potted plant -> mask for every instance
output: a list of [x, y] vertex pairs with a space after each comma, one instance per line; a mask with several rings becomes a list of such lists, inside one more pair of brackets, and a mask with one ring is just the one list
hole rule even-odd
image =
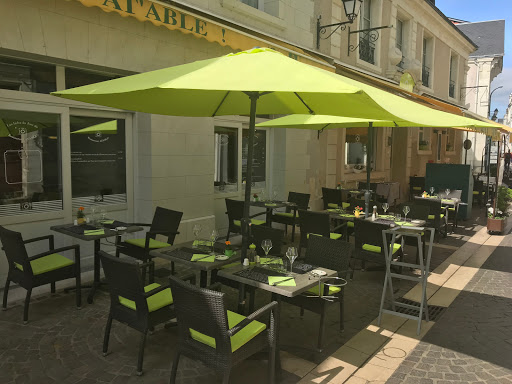
[[79, 207], [77, 213], [77, 224], [80, 225], [85, 223], [86, 221], [84, 210], [84, 207]]
[[487, 228], [489, 233], [494, 233], [498, 234], [503, 232], [506, 225], [507, 219], [509, 215], [509, 206], [512, 199], [512, 190], [505, 186], [500, 186], [496, 197], [495, 208], [491, 207], [488, 208], [488, 213]]
[[363, 208], [359, 207], [360, 206], [356, 206], [354, 212], [354, 214], [355, 218], [359, 218], [360, 214], [363, 212]]
[[259, 200], [258, 194], [254, 193], [253, 196], [254, 201], [256, 202], [260, 201]]
[[231, 242], [229, 241], [225, 241], [225, 250], [224, 252], [226, 256], [230, 257], [232, 256], [234, 251], [233, 250], [231, 247]]

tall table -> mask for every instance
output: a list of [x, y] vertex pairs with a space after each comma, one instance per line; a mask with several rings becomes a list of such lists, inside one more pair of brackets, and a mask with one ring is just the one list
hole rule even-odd
[[[272, 213], [273, 209], [284, 208], [290, 208], [293, 212], [294, 217], [297, 217], [297, 213], [298, 207], [295, 203], [284, 201], [253, 201], [249, 204], [256, 207], [263, 208], [267, 211], [265, 212], [266, 216], [266, 222], [267, 226], [271, 226], [272, 217]], [[295, 232], [295, 224], [292, 227], [292, 239], [294, 238]]]
[[[63, 225], [52, 226], [50, 229], [56, 232], [84, 241], [94, 241], [94, 278], [87, 300], [89, 304], [93, 303], [94, 294], [96, 289], [102, 284], [100, 275], [101, 269], [99, 256], [99, 252], [101, 249], [101, 240], [106, 238], [119, 236], [125, 233], [131, 233], [141, 231], [144, 229], [138, 226], [128, 226], [126, 230], [120, 231], [108, 228], [104, 228], [104, 234], [92, 235], [85, 235], [83, 231], [78, 231], [77, 228], [85, 228], [85, 226], [76, 226], [72, 224], [65, 224]], [[120, 225], [124, 223], [119, 223]]]

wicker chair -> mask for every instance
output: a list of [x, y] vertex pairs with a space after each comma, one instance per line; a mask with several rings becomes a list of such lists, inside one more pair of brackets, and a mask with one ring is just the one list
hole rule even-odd
[[[355, 223], [354, 233], [355, 239], [355, 248], [354, 257], [361, 259], [361, 267], [364, 272], [366, 264], [366, 260], [381, 264], [385, 264], [384, 249], [382, 234], [382, 231], [389, 229], [389, 226], [385, 224], [376, 223], [369, 220], [361, 219], [355, 219], [354, 223]], [[397, 254], [397, 256], [401, 259], [403, 255], [403, 251], [401, 245], [397, 243], [394, 244], [393, 255]], [[354, 274], [354, 268], [351, 273]]]
[[272, 248], [269, 252], [270, 255], [278, 256], [282, 256], [282, 249], [284, 234], [283, 230], [268, 227], [264, 226], [251, 226], [251, 240], [256, 246], [256, 250], [257, 254], [261, 256], [265, 254], [261, 246], [262, 241], [269, 238], [272, 242]]
[[442, 207], [442, 203], [441, 199], [426, 198], [416, 197], [414, 202], [421, 205], [425, 205], [429, 207], [430, 211], [428, 218], [428, 224], [436, 229], [436, 235], [442, 234], [445, 238], [447, 235], [447, 229], [448, 225], [447, 218], [446, 209]]
[[[298, 211], [291, 208], [287, 207], [285, 212], [275, 212], [271, 217], [271, 221], [283, 224], [285, 224], [285, 232], [287, 232], [288, 225], [292, 225], [292, 241], [294, 241], [295, 231], [295, 226], [299, 224], [298, 219], [296, 215]], [[310, 198], [310, 194], [301, 193], [293, 192], [289, 192], [287, 201], [297, 204], [298, 209], [307, 210], [308, 208]]]
[[[226, 240], [229, 240], [230, 233], [241, 233], [241, 221], [244, 215], [244, 206], [245, 202], [240, 200], [226, 199], [225, 198], [226, 209], [226, 213], [228, 217], [228, 229], [226, 237]], [[253, 217], [261, 215], [261, 213], [252, 216], [251, 219], [251, 225], [265, 225], [266, 221], [252, 218]]]
[[[446, 211], [448, 216], [447, 220], [452, 223], [452, 231], [453, 233], [458, 226], [458, 215], [460, 204], [457, 204], [453, 207], [447, 207]], [[450, 192], [450, 193], [447, 197], [447, 198], [458, 199], [460, 203], [461, 201], [462, 193], [462, 189], [458, 189]]]
[[[24, 305], [23, 322], [27, 324], [30, 299], [33, 288], [47, 284], [51, 284], [51, 292], [54, 293], [57, 280], [59, 281], [72, 278], [76, 279], [76, 307], [81, 308], [81, 292], [80, 288], [81, 284], [80, 269], [80, 250], [78, 245], [67, 246], [56, 249], [54, 247], [54, 236], [50, 235], [31, 239], [23, 240], [21, 233], [9, 230], [0, 225], [0, 238], [7, 260], [9, 268], [3, 296], [3, 309], [7, 309], [7, 303], [9, 287], [11, 282], [16, 283], [27, 290]], [[48, 240], [49, 244], [49, 251], [29, 257], [25, 245], [31, 243], [44, 240]], [[74, 250], [74, 260], [71, 260], [59, 254], [59, 252], [69, 251]]]
[[[354, 246], [348, 242], [332, 240], [324, 237], [314, 236], [309, 237], [309, 245], [306, 253], [305, 262], [309, 264], [337, 271], [338, 277], [345, 278], [349, 270], [349, 264], [353, 252]], [[321, 350], [324, 343], [325, 326], [326, 314], [329, 307], [339, 301], [339, 326], [340, 331], [344, 331], [344, 288], [322, 284], [323, 290], [323, 295], [327, 295], [336, 297], [336, 299], [327, 300], [323, 299], [319, 296], [319, 287], [317, 286], [309, 290], [302, 295], [291, 298], [283, 297], [283, 300], [294, 305], [301, 307], [301, 317], [305, 309], [320, 315], [320, 321], [317, 345], [317, 349]]]
[[322, 196], [324, 208], [324, 210], [330, 208], [343, 208], [342, 192], [341, 190], [322, 187]]
[[[269, 349], [269, 365], [268, 374], [270, 383], [274, 383], [277, 333], [279, 329], [279, 323], [278, 302], [272, 302], [246, 317], [227, 310], [223, 293], [193, 286], [171, 276], [170, 282], [174, 298], [178, 325], [178, 340], [169, 383], [175, 383], [180, 356], [184, 355], [191, 359], [197, 360], [223, 375], [223, 384], [228, 384], [232, 368], [252, 355], [264, 349]], [[266, 324], [255, 320], [265, 315], [269, 317]]]
[[478, 180], [477, 177], [474, 181], [473, 192], [473, 202], [478, 201], [479, 206], [482, 206], [485, 201], [485, 197], [486, 193], [483, 180]]
[[147, 332], [157, 325], [176, 318], [172, 307], [173, 299], [169, 286], [162, 286], [156, 283], [145, 286], [140, 273], [140, 263], [134, 260], [126, 260], [111, 256], [101, 250], [99, 254], [109, 288], [111, 299], [109, 314], [105, 330], [103, 348], [103, 355], [107, 356], [111, 326], [114, 319], [136, 330], [141, 332], [137, 365], [137, 374], [142, 375], [144, 350]]
[[409, 199], [412, 201], [415, 195], [417, 196], [421, 194], [425, 189], [425, 177], [412, 176], [408, 179], [410, 179], [409, 186], [410, 187], [409, 194]]
[[[344, 234], [344, 238], [347, 239], [347, 223], [345, 222], [331, 230], [331, 220], [328, 213], [299, 210], [300, 238], [298, 254], [300, 258], [302, 249], [308, 247], [308, 238], [312, 235], [316, 235], [326, 237], [335, 240], [341, 239]], [[343, 230], [343, 234], [339, 232]]]
[[[145, 281], [146, 269], [146, 264], [149, 268], [149, 282], [154, 283], [154, 263], [150, 254], [150, 250], [172, 246], [174, 242], [175, 236], [179, 234], [178, 229], [183, 213], [167, 209], [161, 207], [157, 207], [151, 224], [137, 223], [133, 223], [132, 225], [151, 227], [144, 238], [130, 239], [121, 242], [120, 236], [117, 237], [116, 244], [116, 256], [123, 254], [137, 259], [143, 261], [144, 265], [142, 271], [143, 281]], [[167, 242], [157, 241], [155, 235], [159, 235], [167, 237]], [[171, 264], [172, 273], [174, 273], [174, 263]]]

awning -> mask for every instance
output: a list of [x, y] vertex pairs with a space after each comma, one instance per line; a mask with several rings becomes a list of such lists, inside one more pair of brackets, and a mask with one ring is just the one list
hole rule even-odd
[[[464, 115], [471, 118], [496, 125], [497, 129], [503, 133], [508, 134], [512, 132], [512, 128], [502, 124], [496, 122], [481, 116], [468, 110], [464, 111]], [[475, 130], [480, 133], [484, 134], [488, 136], [491, 136], [493, 141], [498, 141], [501, 139], [499, 133], [496, 129], [490, 128], [479, 128]]]
[[272, 48], [299, 61], [334, 72], [334, 67], [318, 57], [307, 54], [301, 49], [275, 39], [244, 32], [205, 17], [159, 2], [147, 0], [76, 0], [88, 7], [96, 6], [106, 12], [115, 12], [124, 17], [133, 17], [141, 21], [149, 21], [156, 26], [160, 26], [199, 38], [238, 50], [246, 50], [256, 47], [265, 47]]

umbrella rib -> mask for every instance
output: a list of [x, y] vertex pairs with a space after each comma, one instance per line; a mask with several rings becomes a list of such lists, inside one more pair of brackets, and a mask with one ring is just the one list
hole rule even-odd
[[215, 117], [218, 111], [226, 99], [230, 92], [231, 91], [227, 91], [223, 98], [212, 115], [212, 117]]
[[297, 97], [303, 104], [308, 110], [310, 114], [314, 115], [315, 113], [305, 102], [300, 96], [297, 92], [294, 92], [294, 93]]

